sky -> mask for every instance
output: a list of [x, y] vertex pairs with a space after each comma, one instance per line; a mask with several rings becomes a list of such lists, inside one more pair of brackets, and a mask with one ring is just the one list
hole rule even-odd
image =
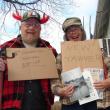
[[[93, 1], [87, 0], [68, 0], [72, 2], [71, 6], [66, 6], [62, 8], [61, 12], [56, 12], [52, 13], [51, 11], [51, 16], [49, 21], [44, 25], [42, 25], [42, 28], [41, 37], [46, 40], [50, 42], [52, 46], [56, 48], [57, 52], [60, 53], [61, 51], [61, 42], [63, 41], [63, 37], [62, 24], [66, 18], [71, 17], [79, 17], [84, 25], [84, 29], [86, 30], [87, 38], [88, 39], [90, 39], [89, 26], [90, 18], [91, 16], [91, 33], [94, 34], [94, 29], [96, 14], [98, 0], [91, 0]], [[5, 33], [3, 28], [1, 29], [0, 30], [0, 44], [1, 44], [15, 37], [16, 37], [16, 35], [20, 33], [19, 29], [19, 25], [16, 22], [11, 16], [12, 13], [11, 13], [7, 15], [5, 22]], [[2, 20], [3, 16], [0, 15], [0, 20]], [[50, 15], [50, 14], [48, 11], [47, 13]], [[58, 22], [55, 22], [56, 21]]]

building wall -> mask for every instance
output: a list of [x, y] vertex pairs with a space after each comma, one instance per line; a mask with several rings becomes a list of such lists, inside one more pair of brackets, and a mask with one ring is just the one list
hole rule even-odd
[[[104, 38], [109, 36], [110, 34], [109, 35], [110, 31], [109, 33], [110, 29], [109, 31], [110, 27], [110, 21], [109, 23], [110, 19], [109, 20], [110, 16], [110, 5], [109, 7], [110, 3], [110, 0], [99, 0], [97, 12], [96, 19], [95, 27], [94, 34], [94, 38]], [[109, 26], [109, 30], [108, 28]]]
[[109, 23], [107, 31], [107, 36], [105, 37], [110, 38], [110, 15], [109, 17]]

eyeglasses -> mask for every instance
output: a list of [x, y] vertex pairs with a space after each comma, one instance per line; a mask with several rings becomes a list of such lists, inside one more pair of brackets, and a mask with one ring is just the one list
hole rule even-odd
[[68, 33], [76, 32], [80, 32], [82, 30], [78, 27], [72, 27], [68, 29], [67, 32]]
[[28, 28], [28, 27], [32, 27], [30, 26], [35, 27], [41, 26], [40, 25], [40, 23], [39, 22], [35, 23], [23, 22], [23, 25]]

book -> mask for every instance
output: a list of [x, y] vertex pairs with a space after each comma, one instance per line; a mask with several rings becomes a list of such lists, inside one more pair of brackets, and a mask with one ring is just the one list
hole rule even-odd
[[98, 100], [99, 98], [98, 92], [95, 88], [93, 84], [94, 82], [90, 71], [86, 70], [85, 69], [83, 73], [82, 73], [85, 80], [89, 88], [90, 95], [88, 97], [79, 99], [79, 104], [81, 105], [95, 100]]
[[[96, 68], [87, 68], [84, 70], [86, 70], [90, 71], [91, 77], [92, 75], [93, 82], [101, 80], [104, 80], [104, 69]], [[103, 99], [103, 90], [97, 90], [99, 97], [99, 99]]]
[[62, 80], [65, 85], [69, 84], [73, 84], [75, 88], [75, 90], [73, 94], [70, 98], [70, 101], [74, 102], [75, 101], [85, 97], [88, 97], [90, 94], [89, 88], [87, 83], [85, 81], [80, 68], [79, 67], [74, 69], [73, 69], [62, 73], [61, 76]]

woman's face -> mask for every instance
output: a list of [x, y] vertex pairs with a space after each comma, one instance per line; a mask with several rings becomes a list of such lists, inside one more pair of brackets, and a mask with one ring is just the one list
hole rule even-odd
[[67, 28], [66, 35], [67, 39], [70, 41], [81, 41], [83, 33], [83, 32], [80, 27], [76, 26], [71, 26], [68, 30]]

